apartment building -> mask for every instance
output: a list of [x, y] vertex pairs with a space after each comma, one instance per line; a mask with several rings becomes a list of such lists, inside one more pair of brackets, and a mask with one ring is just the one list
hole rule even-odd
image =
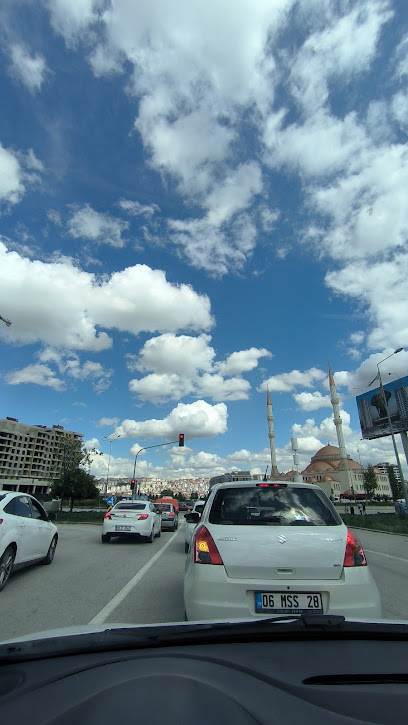
[[21, 491], [34, 494], [44, 494], [48, 493], [50, 485], [58, 476], [62, 468], [62, 457], [60, 449], [61, 439], [66, 438], [82, 439], [83, 434], [72, 431], [65, 430], [62, 426], [56, 425], [49, 427], [42, 425], [31, 425], [19, 422], [18, 419], [8, 417], [0, 420], [0, 489]]

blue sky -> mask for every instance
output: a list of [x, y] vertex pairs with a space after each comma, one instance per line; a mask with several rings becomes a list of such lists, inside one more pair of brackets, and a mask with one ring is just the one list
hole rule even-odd
[[[404, 2], [311, 0], [239, 1], [233, 6], [224, 0], [203, 3], [117, 0], [5, 0], [0, 8], [0, 95], [0, 313], [13, 323], [0, 326], [0, 415], [46, 425], [58, 424], [83, 433], [87, 442], [102, 452], [91, 468], [96, 475], [106, 475], [109, 436], [113, 437], [111, 475], [130, 476], [137, 449], [186, 435], [186, 450], [171, 447], [139, 456], [139, 474], [173, 478], [207, 476], [235, 468], [264, 470], [269, 460], [266, 418], [266, 385], [271, 390], [280, 471], [292, 468], [290, 436], [298, 436], [302, 465], [327, 441], [336, 442], [328, 396], [327, 363], [331, 364], [340, 395], [348, 453], [368, 463], [393, 458], [390, 440], [361, 441], [355, 400], [376, 373], [376, 363], [400, 346], [408, 346], [407, 302], [408, 170], [408, 11]], [[405, 350], [383, 364], [382, 370], [403, 376], [408, 373], [408, 354]]]

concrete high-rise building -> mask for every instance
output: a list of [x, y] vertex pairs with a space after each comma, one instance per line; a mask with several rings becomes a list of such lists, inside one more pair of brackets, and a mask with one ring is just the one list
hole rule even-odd
[[404, 386], [400, 386], [394, 390], [394, 392], [400, 420], [408, 420], [408, 397], [407, 390]]
[[276, 453], [275, 440], [274, 423], [274, 419], [272, 410], [272, 406], [270, 397], [269, 388], [267, 388], [267, 410], [268, 432], [269, 439], [270, 443], [271, 461], [271, 473], [270, 478], [279, 478], [279, 473], [277, 465]]
[[21, 423], [15, 418], [0, 419], [0, 489], [23, 491], [27, 493], [47, 493], [52, 482], [58, 477], [63, 465], [61, 449], [61, 439], [68, 438], [82, 440], [83, 434], [72, 431], [65, 430], [62, 426], [56, 425], [49, 427], [41, 425], [32, 425]]
[[376, 464], [375, 463], [375, 468], [379, 470], [382, 474], [384, 474], [388, 476], [388, 467], [392, 467], [391, 468], [394, 472], [396, 480], [400, 483], [402, 483], [400, 472], [398, 466], [395, 464], [391, 464], [388, 462], [381, 462]]

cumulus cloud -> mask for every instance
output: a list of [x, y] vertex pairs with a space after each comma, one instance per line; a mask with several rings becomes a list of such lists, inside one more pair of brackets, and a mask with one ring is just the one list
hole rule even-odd
[[119, 421], [119, 418], [115, 417], [110, 418], [108, 417], [103, 417], [97, 422], [97, 427], [104, 427], [111, 426], [113, 427], [117, 425]]
[[95, 242], [107, 244], [114, 247], [124, 247], [125, 241], [122, 237], [122, 233], [129, 228], [129, 223], [127, 222], [96, 211], [87, 204], [82, 207], [76, 207], [68, 222], [68, 232], [75, 238], [89, 239]]
[[282, 373], [271, 377], [264, 381], [258, 389], [260, 391], [265, 391], [269, 387], [269, 391], [284, 392], [292, 392], [294, 388], [301, 386], [309, 388], [313, 387], [317, 383], [322, 382], [329, 374], [317, 368], [313, 367], [303, 372], [295, 369], [288, 373]]
[[[187, 284], [178, 285], [167, 282], [164, 271], [152, 269], [145, 265], [135, 265], [101, 280], [94, 275], [77, 268], [68, 261], [49, 263], [29, 260], [15, 252], [8, 252], [6, 246], [0, 242], [0, 298], [3, 313], [13, 317], [13, 328], [0, 328], [0, 337], [18, 344], [27, 344], [40, 341], [52, 346], [97, 351], [108, 349], [113, 343], [107, 332], [99, 328], [116, 329], [136, 335], [143, 330], [149, 332], [184, 329], [197, 330], [210, 328], [213, 323], [210, 313], [210, 303], [207, 296], [198, 294]], [[69, 290], [69, 305], [62, 291]], [[24, 288], [24, 296], [19, 292]]]
[[252, 347], [252, 348], [235, 352], [229, 355], [225, 361], [217, 364], [216, 369], [223, 375], [237, 375], [254, 369], [258, 366], [260, 357], [272, 358], [272, 354], [265, 348], [258, 348]]
[[29, 383], [52, 388], [57, 391], [61, 391], [65, 389], [65, 385], [63, 380], [57, 377], [55, 371], [48, 366], [43, 364], [31, 364], [19, 370], [15, 370], [8, 373], [5, 377], [7, 384], [14, 385], [25, 384]]
[[35, 172], [40, 172], [44, 170], [43, 164], [36, 157], [32, 149], [26, 154], [20, 152], [16, 152], [5, 148], [0, 144], [0, 202], [12, 204], [18, 203], [29, 186], [36, 184], [39, 180], [39, 175]]
[[10, 73], [21, 82], [25, 85], [28, 90], [33, 93], [40, 90], [43, 83], [47, 75], [47, 69], [46, 62], [43, 56], [39, 55], [31, 55], [25, 46], [20, 44], [13, 44], [10, 49], [11, 62]]
[[308, 392], [302, 392], [297, 394], [293, 394], [293, 398], [301, 410], [309, 411], [331, 406], [330, 397], [328, 396], [323, 396], [318, 390], [312, 393]]
[[157, 437], [176, 440], [179, 433], [184, 432], [187, 441], [196, 438], [212, 437], [227, 432], [227, 407], [223, 402], [215, 405], [210, 405], [202, 399], [189, 404], [179, 403], [166, 418], [140, 421], [126, 419], [114, 430], [115, 434], [125, 438], [134, 438], [138, 437], [151, 438]]
[[195, 337], [184, 335], [177, 336], [171, 332], [146, 341], [137, 358], [133, 355], [128, 358], [128, 368], [132, 370], [153, 371], [143, 377], [129, 381], [129, 390], [137, 394], [140, 399], [155, 403], [177, 400], [186, 395], [191, 394], [198, 398], [209, 397], [215, 401], [247, 399], [251, 384], [241, 377], [241, 373], [252, 370], [257, 366], [260, 357], [270, 357], [270, 353], [265, 349], [252, 348], [232, 353], [224, 362], [214, 363], [215, 351], [210, 345], [211, 337], [205, 334]]

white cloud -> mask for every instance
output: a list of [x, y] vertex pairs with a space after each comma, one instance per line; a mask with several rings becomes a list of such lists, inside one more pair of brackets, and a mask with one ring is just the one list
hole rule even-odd
[[141, 216], [141, 215], [149, 217], [153, 216], [156, 212], [160, 212], [160, 208], [157, 204], [145, 205], [141, 204], [137, 201], [125, 200], [123, 199], [119, 201], [119, 205], [122, 210], [128, 214], [132, 216]]
[[318, 368], [313, 367], [305, 371], [293, 370], [288, 373], [284, 373], [273, 376], [264, 381], [258, 389], [260, 391], [265, 391], [269, 387], [270, 391], [283, 392], [292, 392], [295, 387], [301, 386], [309, 388], [313, 387], [316, 382], [321, 382], [329, 375]]
[[72, 403], [72, 405], [76, 407], [87, 407], [87, 404], [84, 402], [80, 401], [77, 401]]
[[[390, 347], [382, 350], [371, 355], [361, 363], [361, 364], [353, 373], [349, 373], [348, 386], [349, 393], [354, 397], [368, 391], [368, 384], [377, 374], [377, 364], [389, 356], [392, 356], [380, 366], [382, 376], [384, 384], [388, 382], [407, 375], [408, 363], [408, 351], [404, 350], [397, 354], [393, 355], [394, 348]], [[378, 386], [378, 380], [374, 385], [374, 387]], [[391, 371], [392, 376], [388, 376]]]
[[15, 44], [10, 47], [11, 62], [10, 73], [23, 83], [29, 91], [33, 93], [40, 90], [43, 83], [47, 75], [47, 67], [44, 57], [40, 55], [31, 55], [27, 49], [22, 44]]
[[254, 162], [250, 162], [240, 165], [233, 171], [219, 184], [214, 187], [210, 194], [207, 195], [204, 206], [208, 208], [207, 223], [217, 227], [228, 221], [236, 212], [247, 208], [255, 195], [260, 193], [262, 189], [262, 179], [260, 165]]
[[64, 381], [56, 377], [56, 373], [49, 366], [41, 364], [31, 364], [19, 370], [15, 370], [8, 373], [5, 377], [7, 384], [14, 385], [25, 384], [30, 383], [43, 386], [50, 387], [58, 391], [65, 390]]
[[258, 366], [260, 357], [272, 358], [272, 354], [265, 348], [258, 348], [252, 347], [252, 348], [235, 352], [229, 355], [225, 361], [217, 364], [216, 369], [223, 375], [238, 375], [244, 372], [253, 370]]
[[122, 237], [122, 233], [129, 228], [129, 223], [127, 222], [96, 211], [87, 204], [81, 208], [76, 207], [68, 223], [68, 232], [75, 238], [82, 238], [89, 239], [96, 242], [107, 244], [111, 246], [119, 248], [125, 246], [125, 241]]
[[22, 177], [23, 177], [22, 170], [18, 160], [13, 152], [6, 149], [0, 143], [0, 201], [4, 201], [12, 203], [17, 203], [20, 199], [25, 190]]
[[248, 399], [251, 386], [248, 380], [239, 377], [235, 377], [224, 379], [222, 375], [205, 373], [197, 380], [197, 396], [210, 397], [215, 401]]
[[88, 440], [84, 441], [84, 448], [87, 450], [95, 449], [96, 450], [98, 449], [100, 444], [98, 439], [94, 437]]
[[53, 223], [57, 226], [61, 227], [62, 223], [61, 214], [57, 211], [53, 209], [49, 209], [47, 213], [47, 218]]
[[56, 32], [62, 34], [67, 42], [70, 43], [82, 36], [88, 28], [96, 22], [99, 12], [103, 11], [105, 4], [105, 0], [44, 0], [51, 16], [51, 22]]
[[328, 396], [323, 396], [318, 390], [312, 393], [308, 392], [302, 392], [297, 394], [293, 394], [293, 398], [301, 410], [309, 411], [331, 406], [330, 397]]
[[[326, 417], [318, 426], [313, 418], [307, 419], [304, 425], [296, 424], [292, 426], [293, 435], [298, 438], [299, 448], [302, 449], [302, 439], [314, 438], [318, 444], [316, 450], [324, 444], [320, 441], [330, 442], [337, 447], [337, 438], [336, 429], [333, 421], [333, 417]], [[347, 440], [352, 434], [350, 426], [350, 415], [346, 410], [341, 410], [340, 413], [343, 425], [343, 434]], [[307, 443], [310, 445], [311, 441]]]
[[[367, 70], [374, 59], [377, 45], [383, 27], [392, 17], [388, 4], [380, 0], [369, 0], [358, 4], [340, 17], [336, 17], [334, 8], [331, 8], [332, 15], [326, 26], [310, 35], [294, 58], [290, 58], [292, 93], [301, 107], [310, 111], [325, 105], [329, 94], [329, 84], [335, 81], [340, 85], [346, 85], [351, 78]], [[354, 40], [358, 37], [358, 43]]]
[[111, 426], [113, 427], [117, 425], [119, 421], [119, 418], [115, 417], [110, 418], [108, 417], [103, 417], [97, 422], [97, 427], [104, 427]]
[[179, 433], [184, 432], [187, 441], [196, 438], [212, 437], [227, 432], [227, 407], [223, 402], [212, 406], [201, 399], [190, 404], [179, 403], [165, 419], [153, 419], [144, 421], [124, 420], [115, 430], [115, 434], [125, 438], [134, 438], [139, 437], [152, 438], [156, 437], [176, 440]]
[[[27, 344], [40, 341], [52, 346], [98, 351], [110, 348], [113, 342], [106, 332], [98, 328], [114, 328], [137, 335], [141, 331], [154, 332], [168, 330], [188, 329], [193, 330], [208, 329], [213, 323], [210, 313], [210, 303], [207, 296], [198, 294], [187, 284], [178, 285], [167, 282], [164, 272], [144, 265], [135, 265], [101, 280], [94, 275], [83, 271], [66, 261], [55, 263], [46, 263], [21, 257], [17, 252], [7, 252], [6, 246], [0, 242], [0, 300], [3, 314], [13, 318], [12, 328], [0, 328], [0, 337], [18, 344]], [[69, 306], [62, 291], [69, 290]]]
[[356, 345], [361, 344], [362, 344], [365, 338], [365, 332], [363, 331], [357, 331], [351, 334], [350, 333], [349, 339], [351, 343]]
[[151, 370], [157, 373], [175, 373], [182, 376], [191, 377], [195, 376], [199, 370], [210, 371], [215, 352], [209, 344], [211, 337], [205, 334], [195, 337], [184, 335], [176, 335], [172, 333], [165, 334], [149, 339], [140, 350], [138, 370]]
[[408, 323], [406, 311], [408, 307], [408, 287], [407, 283], [408, 267], [408, 255], [401, 251], [386, 260], [371, 263], [367, 261], [356, 261], [347, 265], [342, 269], [331, 272], [326, 275], [326, 282], [328, 286], [337, 292], [355, 299], [367, 305], [373, 328], [367, 339], [367, 346], [372, 349], [390, 347], [408, 346]]
[[266, 207], [262, 207], [260, 211], [261, 221], [263, 230], [266, 232], [270, 231], [275, 228], [277, 222], [280, 216], [280, 211], [277, 209], [271, 210]]
[[130, 392], [135, 393], [141, 400], [148, 401], [156, 404], [166, 402], [170, 400], [177, 400], [190, 393], [193, 389], [193, 385], [191, 381], [177, 374], [165, 374], [152, 373], [140, 379], [133, 379], [129, 381], [129, 388]]

